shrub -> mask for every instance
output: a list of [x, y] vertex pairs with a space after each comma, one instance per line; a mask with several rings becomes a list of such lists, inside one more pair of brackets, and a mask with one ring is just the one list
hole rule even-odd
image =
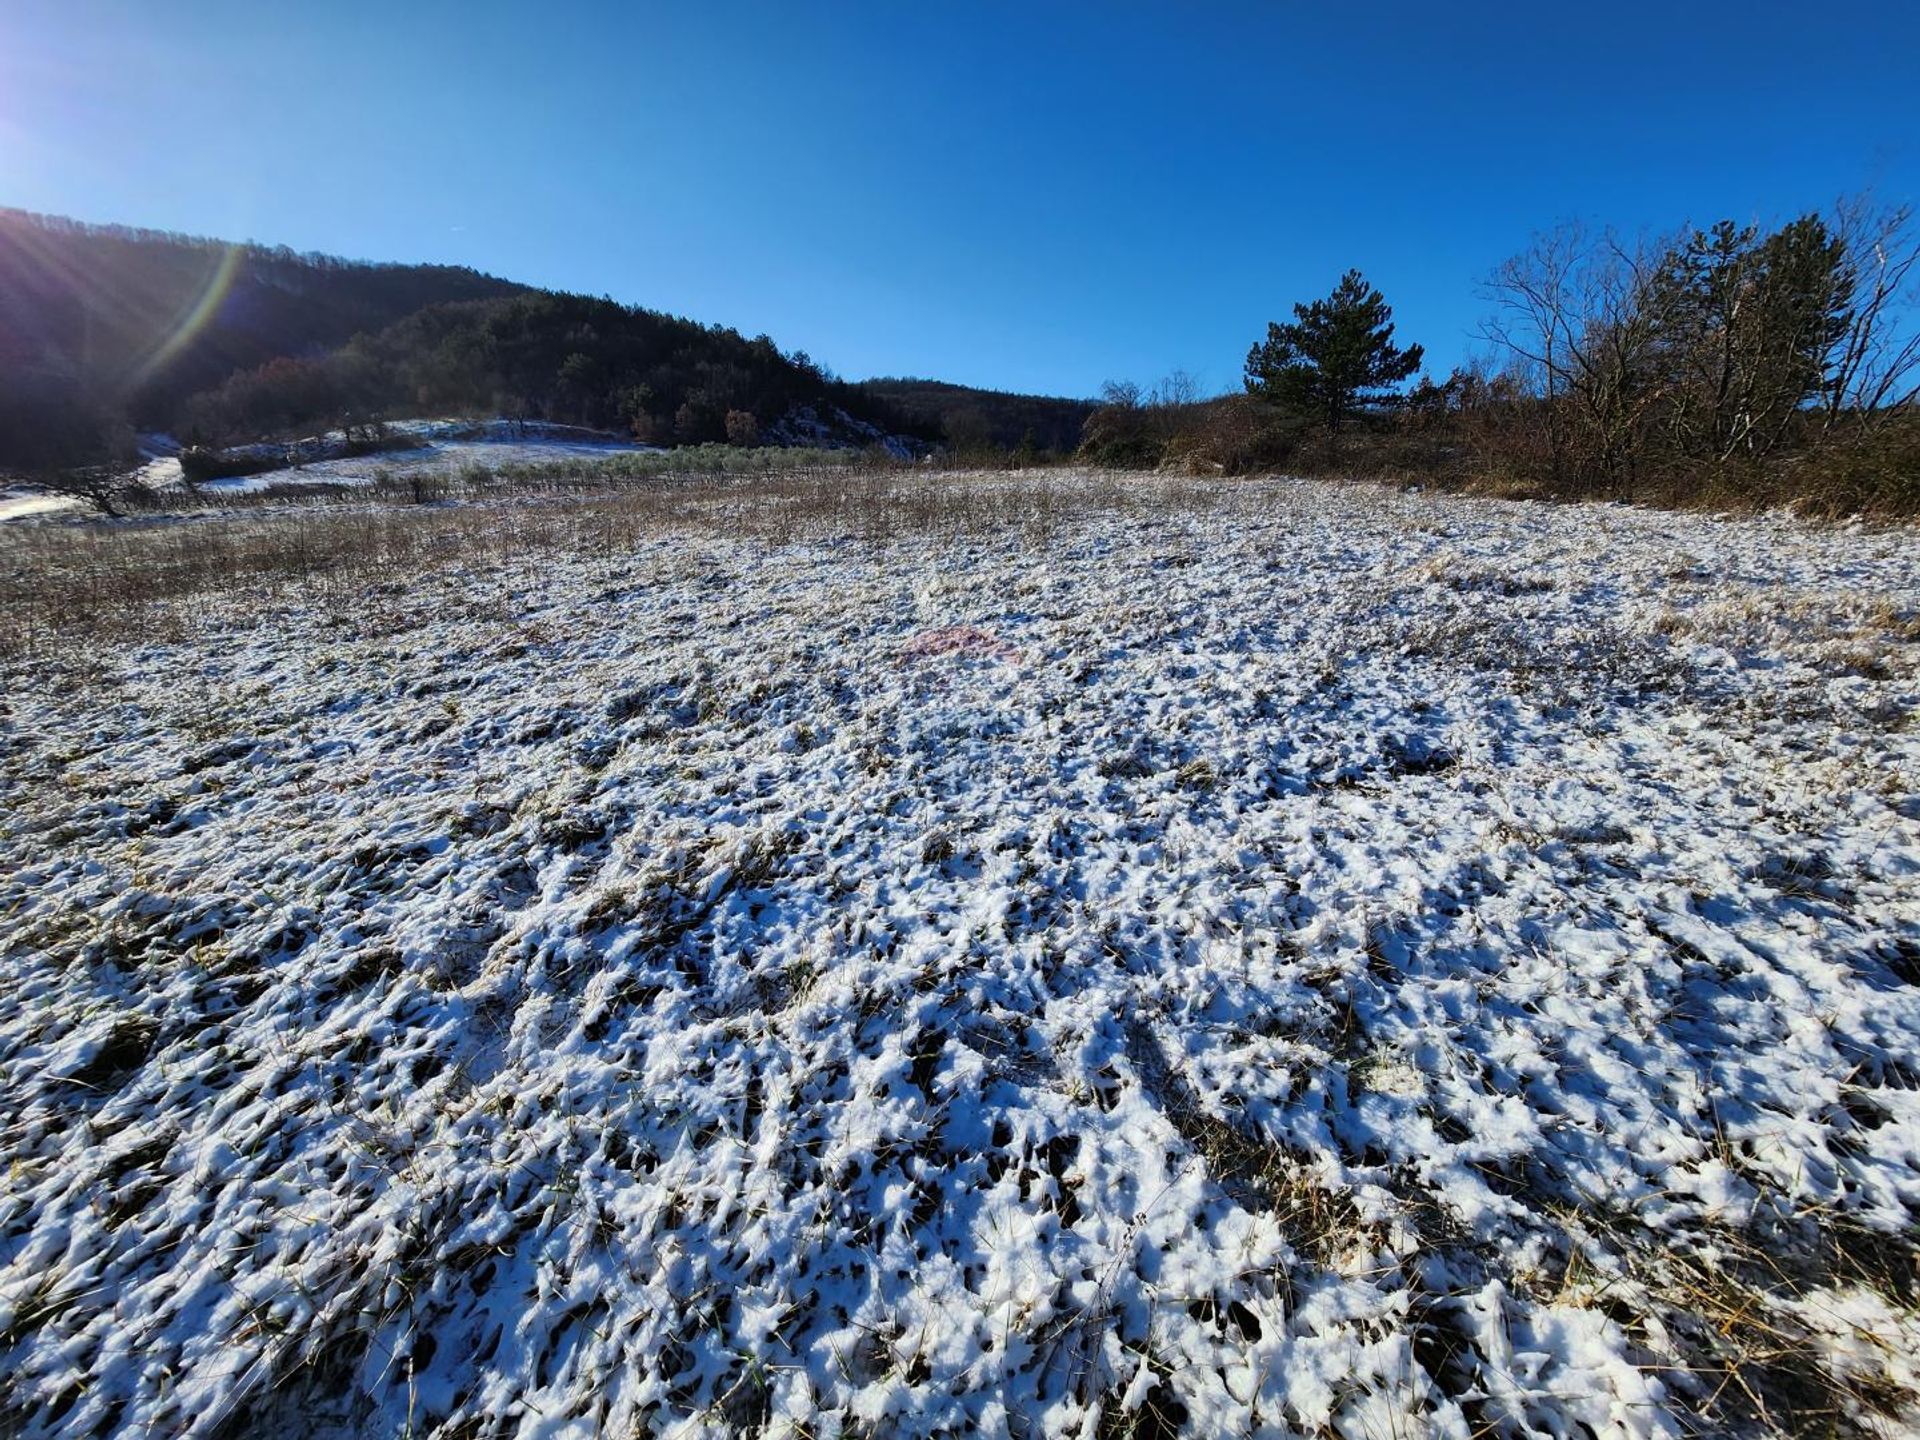
[[289, 460], [278, 450], [255, 450], [229, 451], [199, 446], [190, 446], [180, 452], [178, 458], [184, 478], [190, 483], [198, 484], [216, 480], [244, 477], [286, 468]]
[[1778, 487], [1784, 495], [1797, 497], [1801, 508], [1812, 513], [1833, 516], [1853, 514], [1920, 515], [1920, 409], [1909, 405], [1894, 419], [1887, 420], [1872, 429], [1840, 434], [1822, 447], [1799, 456], [1782, 471]]
[[750, 448], [758, 445], [760, 437], [759, 421], [752, 412], [733, 408], [725, 415], [725, 431], [728, 444], [743, 448]]
[[1149, 409], [1133, 403], [1107, 403], [1095, 410], [1086, 422], [1078, 455], [1084, 461], [1107, 468], [1152, 469], [1158, 466], [1165, 452], [1170, 432]]
[[1286, 468], [1296, 458], [1307, 423], [1298, 413], [1246, 396], [1229, 396], [1194, 409], [1187, 426], [1165, 444], [1161, 463], [1192, 473], [1217, 472], [1236, 474], [1273, 471]]

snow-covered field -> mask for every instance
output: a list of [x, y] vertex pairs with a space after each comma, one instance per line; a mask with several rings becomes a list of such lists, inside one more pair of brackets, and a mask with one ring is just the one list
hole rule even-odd
[[1912, 533], [1461, 500], [1288, 482], [1152, 489], [1053, 510], [1046, 522], [868, 541], [827, 528], [780, 542], [702, 529], [496, 569], [457, 559], [357, 594], [189, 604], [145, 641], [1, 660], [0, 946], [0, 1430], [36, 1435], [1518, 1436], [1915, 1432], [1920, 1364], [1913, 1235], [1920, 1204], [1920, 544]]

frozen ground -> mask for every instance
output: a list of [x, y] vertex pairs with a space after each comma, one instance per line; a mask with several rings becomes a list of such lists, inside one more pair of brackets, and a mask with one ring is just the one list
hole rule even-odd
[[409, 574], [357, 595], [191, 605], [142, 644], [8, 659], [0, 715], [0, 1085], [0, 1429], [28, 1435], [1531, 1436], [1915, 1432], [1920, 1358], [1912, 1237], [1920, 1202], [1920, 549], [1913, 536], [1593, 508], [1508, 505], [1279, 482], [1194, 491], [917, 540], [664, 534], [621, 553]]

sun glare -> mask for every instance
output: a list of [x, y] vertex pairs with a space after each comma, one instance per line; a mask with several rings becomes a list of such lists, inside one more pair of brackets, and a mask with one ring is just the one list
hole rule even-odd
[[224, 249], [217, 264], [210, 272], [205, 285], [192, 304], [183, 309], [173, 327], [132, 374], [134, 388], [160, 371], [201, 332], [219, 311], [231, 288], [245, 251], [241, 245], [229, 244]]

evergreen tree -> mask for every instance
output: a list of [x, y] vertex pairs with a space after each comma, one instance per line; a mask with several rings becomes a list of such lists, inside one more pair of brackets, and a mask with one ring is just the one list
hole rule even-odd
[[1781, 441], [1796, 413], [1826, 390], [1830, 361], [1850, 322], [1851, 287], [1844, 269], [1844, 247], [1818, 215], [1806, 215], [1769, 234], [1727, 220], [1690, 236], [1666, 256], [1655, 276], [1650, 297], [1670, 370], [1672, 431], [1684, 450], [1724, 462], [1737, 451], [1763, 456]]
[[1349, 270], [1328, 298], [1294, 306], [1294, 324], [1269, 323], [1267, 340], [1251, 348], [1246, 365], [1246, 388], [1252, 394], [1322, 415], [1330, 431], [1338, 434], [1346, 418], [1361, 405], [1391, 400], [1389, 388], [1406, 380], [1418, 370], [1424, 354], [1421, 346], [1395, 347], [1391, 311], [1380, 291], [1371, 287], [1358, 270]]

